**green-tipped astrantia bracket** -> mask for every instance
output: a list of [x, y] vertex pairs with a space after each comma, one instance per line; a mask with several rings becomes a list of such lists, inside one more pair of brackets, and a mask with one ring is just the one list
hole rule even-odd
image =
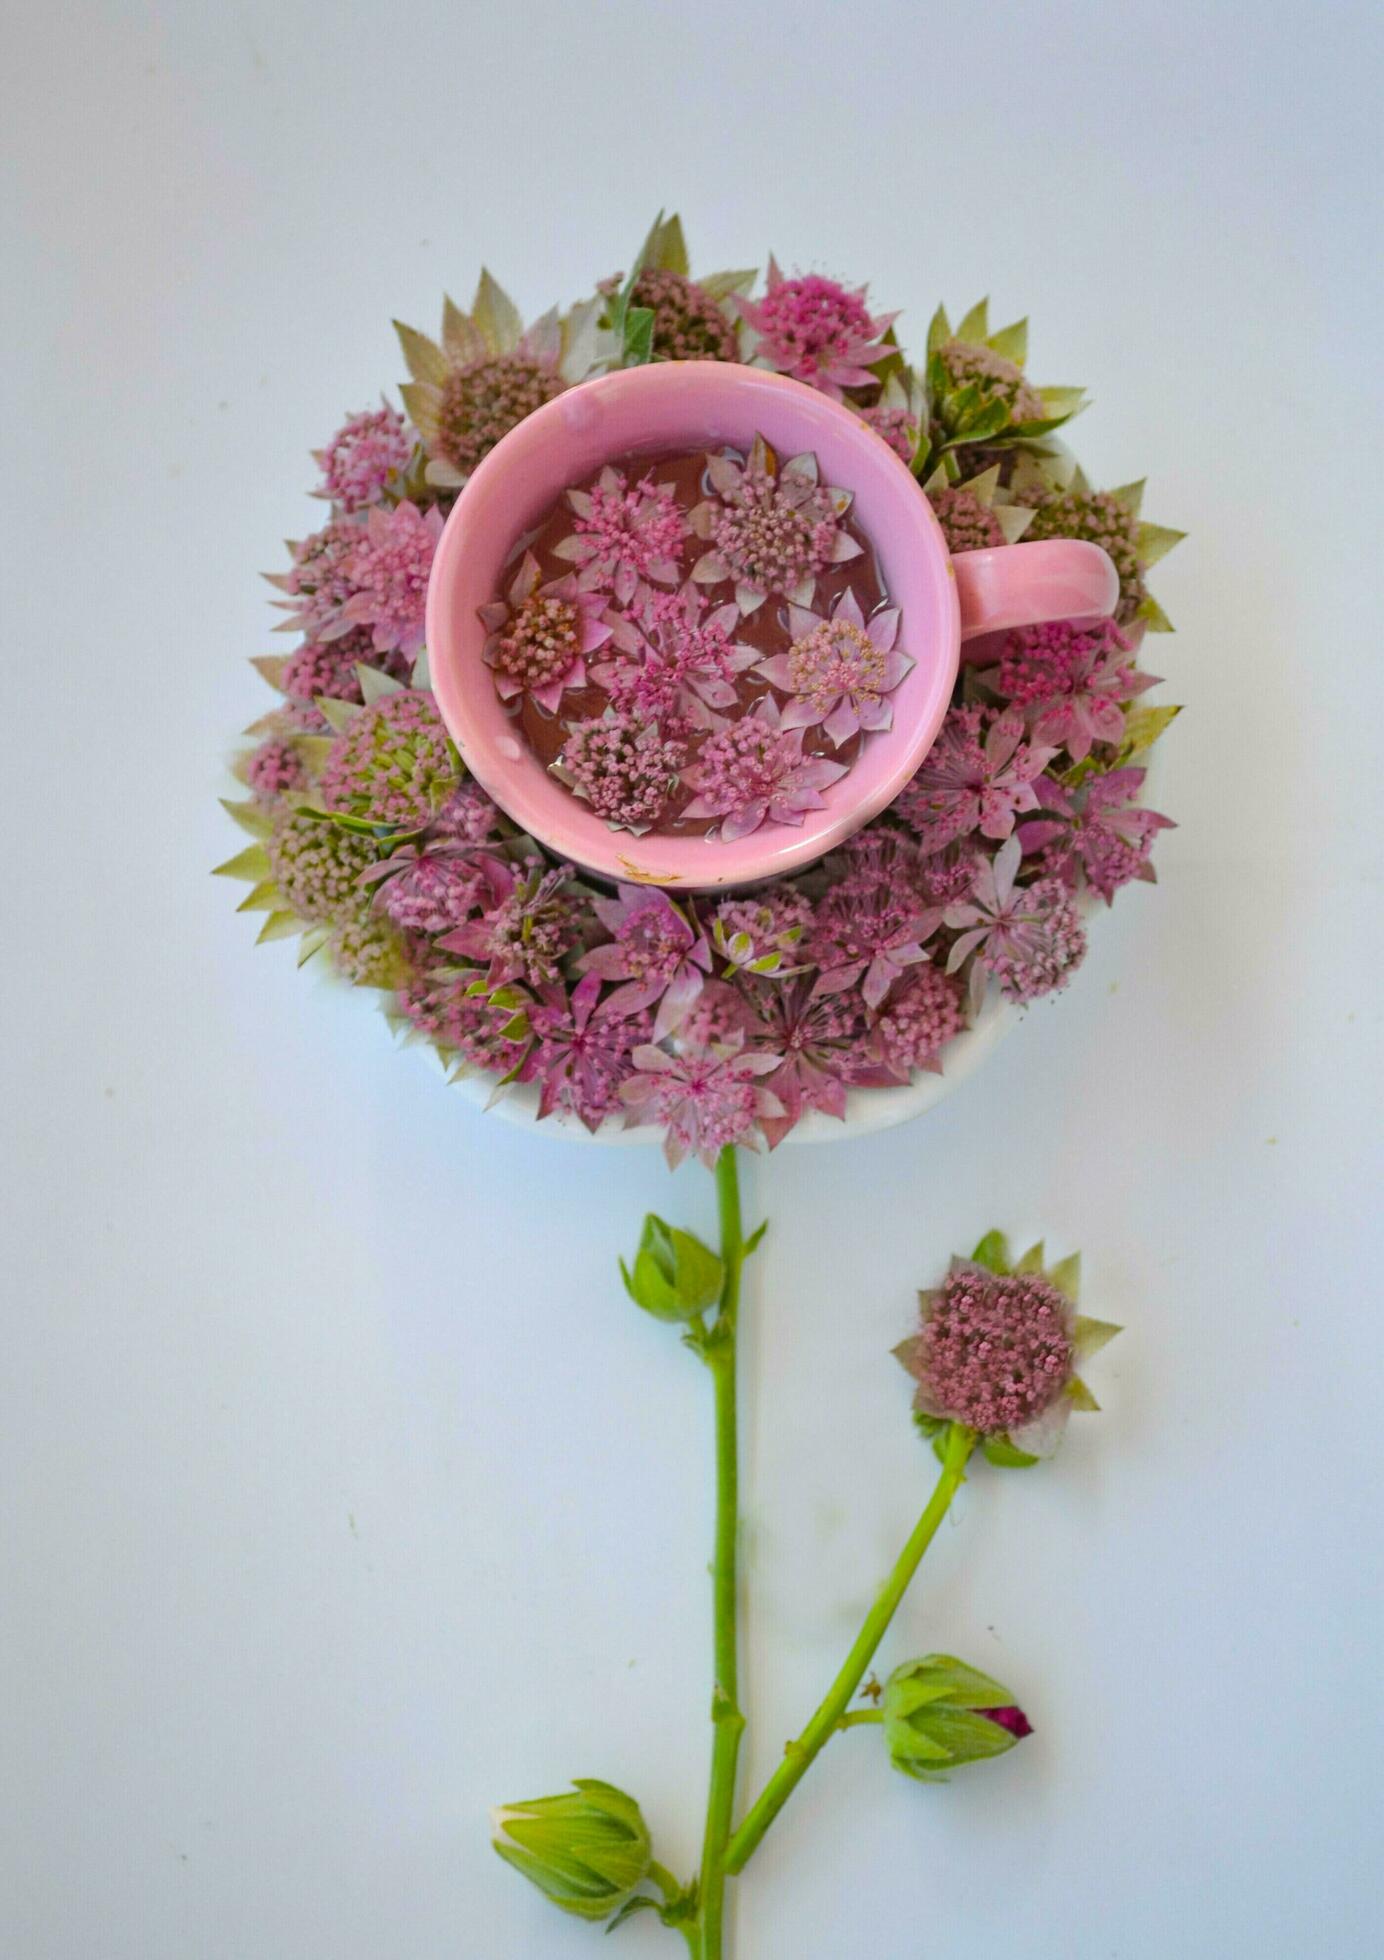
[[725, 1267], [720, 1257], [694, 1236], [671, 1226], [653, 1213], [645, 1218], [641, 1239], [631, 1268], [622, 1260], [619, 1265], [627, 1292], [636, 1304], [660, 1320], [689, 1322], [716, 1304], [725, 1281]]

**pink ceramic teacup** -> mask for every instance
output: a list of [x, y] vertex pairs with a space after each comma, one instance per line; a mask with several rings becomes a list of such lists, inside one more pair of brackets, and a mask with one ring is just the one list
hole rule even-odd
[[[1039, 542], [951, 556], [929, 502], [905, 464], [850, 408], [780, 375], [728, 363], [657, 363], [603, 376], [561, 394], [522, 421], [484, 459], [456, 501], [437, 549], [428, 592], [427, 639], [432, 680], [443, 717], [469, 771], [513, 819], [557, 856], [608, 878], [703, 890], [764, 880], [802, 867], [836, 846], [893, 800], [916, 771], [936, 736], [951, 697], [963, 639], [1056, 618], [1100, 618], [1112, 613], [1118, 596], [1114, 566], [1097, 546], [1075, 541]], [[893, 693], [893, 727], [867, 736], [856, 762], [798, 827], [769, 821], [739, 841], [615, 831], [548, 773], [504, 707], [482, 655], [486, 634], [477, 610], [494, 599], [516, 542], [564, 492], [621, 455], [731, 446], [746, 452], [757, 432], [784, 458], [814, 452], [824, 481], [853, 491], [852, 516], [875, 548], [886, 590], [903, 615], [900, 640], [916, 663]]]

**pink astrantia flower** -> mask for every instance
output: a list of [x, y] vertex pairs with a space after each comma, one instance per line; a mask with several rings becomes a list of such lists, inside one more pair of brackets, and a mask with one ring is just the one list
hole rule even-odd
[[622, 1017], [597, 1006], [601, 982], [595, 975], [587, 975], [569, 992], [562, 986], [544, 987], [527, 1013], [533, 1039], [515, 1079], [540, 1083], [538, 1121], [561, 1109], [571, 1110], [592, 1134], [608, 1114], [621, 1107], [621, 1086], [632, 1073], [631, 1053], [648, 1039], [648, 1016]]
[[688, 533], [687, 521], [669, 485], [656, 485], [648, 474], [632, 487], [623, 473], [607, 465], [590, 490], [570, 489], [566, 497], [575, 515], [575, 531], [553, 547], [555, 556], [574, 562], [582, 590], [605, 593], [627, 607], [645, 581], [664, 586], [677, 583], [681, 553]]
[[788, 612], [792, 644], [788, 652], [760, 662], [756, 671], [791, 697], [782, 710], [782, 726], [789, 729], [822, 725], [836, 747], [863, 731], [887, 730], [892, 725], [892, 706], [884, 697], [895, 689], [916, 663], [895, 645], [901, 616], [897, 607], [880, 608], [867, 622], [850, 588], [841, 593], [829, 619], [791, 603]]
[[757, 336], [754, 361], [814, 387], [840, 401], [846, 388], [870, 386], [876, 379], [869, 369], [885, 359], [890, 351], [881, 338], [897, 314], [871, 315], [866, 304], [867, 286], [851, 289], [818, 274], [786, 279], [772, 256], [768, 264], [766, 293], [760, 301], [737, 300], [739, 311]]
[[1017, 1449], [1036, 1455], [1050, 1454], [1074, 1405], [1068, 1391], [1077, 1369], [1075, 1313], [1065, 1294], [1041, 1273], [996, 1274], [969, 1261], [954, 1261], [942, 1287], [922, 1293], [920, 1334], [896, 1351], [917, 1384], [914, 1406], [923, 1417], [961, 1423], [985, 1438], [1005, 1437]]
[[811, 903], [800, 893], [788, 887], [769, 888], [752, 897], [725, 899], [716, 908], [711, 924], [714, 948], [728, 962], [728, 969], [751, 974], [785, 976], [801, 970], [795, 959], [813, 915]]
[[1170, 819], [1137, 803], [1147, 773], [1140, 767], [1128, 767], [1092, 777], [1068, 799], [1056, 796], [1044, 799], [1050, 806], [1054, 804], [1064, 813], [1054, 817], [1042, 816], [1019, 826], [1018, 835], [1024, 852], [1044, 850], [1043, 869], [1072, 885], [1079, 867], [1089, 885], [1109, 904], [1118, 888], [1133, 880], [1157, 882], [1149, 856], [1158, 831], [1175, 826]]
[[685, 742], [662, 732], [657, 725], [608, 708], [602, 715], [571, 724], [557, 763], [551, 765], [553, 773], [610, 825], [642, 834], [661, 817], [677, 784], [688, 753]]
[[389, 511], [372, 506], [346, 569], [354, 590], [320, 638], [332, 639], [358, 625], [370, 628], [375, 651], [415, 654], [423, 643], [425, 606], [429, 574], [444, 520], [436, 506], [424, 512], [406, 499]]
[[488, 630], [482, 657], [494, 672], [497, 693], [507, 702], [527, 691], [542, 708], [555, 713], [565, 690], [586, 684], [585, 656], [607, 643], [613, 629], [603, 618], [606, 601], [600, 593], [581, 591], [574, 573], [542, 585], [538, 560], [526, 550], [505, 599], [479, 607], [479, 617]]
[[851, 994], [823, 995], [815, 992], [810, 975], [777, 983], [743, 978], [736, 989], [743, 1004], [749, 1045], [780, 1057], [776, 1067], [763, 1079], [783, 1104], [783, 1115], [762, 1117], [760, 1126], [773, 1149], [811, 1108], [844, 1120], [847, 1088], [851, 1083], [886, 1080], [867, 1054], [868, 1024], [859, 1004]]
[[546, 869], [540, 859], [518, 867], [496, 858], [480, 858], [487, 884], [487, 902], [481, 917], [465, 922], [437, 941], [438, 947], [486, 965], [486, 983], [492, 989], [518, 980], [536, 988], [553, 984], [560, 978], [560, 963], [577, 946], [582, 932], [585, 906], [573, 890], [574, 867], [564, 864]]
[[630, 305], [653, 311], [651, 354], [652, 360], [711, 360], [736, 362], [740, 359], [737, 334], [717, 298], [689, 278], [666, 269], [650, 267], [640, 272], [631, 288]]
[[1005, 545], [1007, 540], [1004, 530], [994, 510], [968, 488], [953, 484], [930, 492], [929, 499], [951, 552], [962, 553]]
[[324, 808], [378, 824], [413, 828], [427, 825], [455, 789], [458, 770], [456, 757], [430, 690], [408, 689], [387, 693], [357, 713], [331, 746], [323, 766], [320, 789]]
[[1043, 420], [1048, 413], [1041, 395], [1028, 381], [1019, 366], [984, 343], [951, 338], [939, 348], [938, 356], [949, 390], [959, 391], [974, 384], [985, 402], [1002, 401], [1007, 405], [1013, 426]]
[[914, 964], [890, 992], [871, 1031], [870, 1052], [896, 1080], [907, 1081], [914, 1069], [942, 1073], [940, 1051], [966, 1027], [964, 992], [960, 981], [930, 963]]
[[300, 542], [290, 543], [292, 562], [289, 572], [265, 574], [266, 580], [287, 596], [274, 602], [288, 615], [277, 630], [299, 630], [311, 641], [339, 637], [344, 630], [339, 619], [341, 609], [357, 590], [349, 569], [363, 535], [361, 522], [354, 518], [338, 518]]
[[480, 785], [469, 779], [460, 783], [436, 814], [429, 835], [433, 838], [474, 845], [492, 838], [499, 829], [500, 811]]
[[686, 719], [694, 726], [710, 726], [714, 719], [705, 710], [731, 708], [737, 700], [735, 679], [758, 660], [757, 652], [733, 639], [741, 614], [733, 603], [710, 609], [705, 595], [690, 580], [674, 593], [647, 590], [634, 610], [612, 620], [613, 657], [592, 668], [591, 678], [606, 690], [617, 708], [647, 722]]
[[624, 1016], [657, 1006], [652, 1039], [660, 1042], [681, 1024], [704, 984], [711, 967], [711, 954], [704, 932], [658, 887], [619, 885], [616, 898], [595, 898], [591, 908], [612, 939], [581, 956], [579, 970], [607, 982], [622, 982], [608, 999], [606, 1011]]
[[395, 996], [398, 1009], [413, 1026], [430, 1038], [447, 1057], [455, 1056], [468, 1066], [504, 1077], [525, 1055], [525, 1043], [504, 1033], [515, 1017], [512, 1006], [495, 1006], [483, 995], [470, 992], [474, 976], [469, 971], [440, 980], [418, 975]]
[[861, 410], [861, 419], [885, 440], [900, 460], [911, 465], [918, 445], [919, 427], [917, 417], [908, 407], [900, 404], [882, 403]]
[[259, 798], [271, 799], [304, 787], [308, 779], [301, 752], [292, 740], [274, 736], [261, 743], [244, 764], [244, 781]]
[[689, 519], [693, 532], [710, 546], [693, 567], [692, 579], [708, 585], [734, 580], [736, 604], [746, 614], [760, 607], [768, 596], [782, 595], [804, 606], [811, 604], [817, 576], [830, 566], [854, 559], [863, 549], [840, 524], [852, 502], [852, 492], [820, 484], [816, 457], [808, 452], [791, 459], [779, 470], [775, 453], [758, 435], [744, 464], [729, 456], [708, 456], [707, 475], [715, 495], [694, 507]]
[[845, 765], [802, 753], [803, 730], [782, 730], [773, 702], [765, 696], [749, 715], [731, 723], [705, 741], [694, 767], [684, 773], [684, 781], [698, 793], [681, 814], [690, 819], [718, 818], [722, 841], [731, 842], [755, 832], [766, 820], [800, 826], [806, 812], [824, 807], [823, 791], [847, 772]]
[[820, 970], [815, 989], [820, 994], [837, 994], [860, 985], [866, 1005], [877, 1009], [906, 968], [927, 958], [923, 945], [942, 921], [942, 909], [928, 901], [920, 881], [921, 864], [917, 847], [899, 834], [875, 829], [850, 838], [839, 860], [844, 873], [817, 905], [808, 951]]
[[632, 1058], [637, 1071], [620, 1086], [628, 1126], [652, 1122], [665, 1127], [664, 1152], [670, 1167], [675, 1168], [692, 1152], [710, 1169], [721, 1150], [730, 1146], [758, 1148], [754, 1132], [763, 1119], [783, 1115], [781, 1100], [758, 1080], [778, 1068], [777, 1055], [747, 1052], [732, 1039], [674, 1056], [652, 1043], [636, 1048]]
[[412, 443], [401, 415], [386, 403], [381, 408], [352, 416], [339, 429], [325, 448], [312, 453], [322, 472], [322, 482], [312, 494], [328, 500], [346, 512], [355, 512], [379, 501], [387, 489], [393, 488], [406, 471], [412, 454]]
[[1016, 884], [1022, 853], [1018, 835], [1008, 839], [993, 859], [984, 859], [977, 870], [970, 899], [947, 909], [944, 923], [958, 934], [948, 959], [948, 972], [955, 972], [974, 953], [971, 996], [973, 1009], [978, 1004], [986, 973], [995, 975], [1005, 996], [1021, 1003], [1063, 987], [1086, 952], [1086, 936], [1070, 893], [1059, 877], [1043, 877], [1027, 887]]
[[999, 666], [990, 676], [999, 691], [1026, 713], [1035, 743], [1065, 747], [1074, 761], [1085, 760], [1095, 742], [1118, 744], [1124, 732], [1124, 703], [1158, 683], [1156, 677], [1138, 672], [1130, 657], [1130, 643], [1111, 621], [1087, 629], [1064, 621], [1017, 630], [1009, 636]]
[[442, 843], [405, 846], [367, 871], [360, 880], [362, 887], [375, 890], [374, 906], [403, 931], [438, 934], [457, 926], [484, 902], [490, 890], [484, 866], [463, 843]]
[[358, 669], [361, 665], [372, 666], [404, 685], [410, 678], [412, 662], [400, 652], [376, 653], [369, 630], [359, 628], [326, 642], [306, 640], [289, 659], [279, 679], [283, 691], [291, 700], [311, 703], [322, 696], [360, 704], [364, 698]]
[[1023, 715], [1015, 708], [995, 713], [972, 707], [950, 710], [935, 743], [895, 807], [917, 834], [925, 853], [937, 852], [976, 830], [997, 841], [1010, 835], [1017, 815], [1036, 809], [1038, 801], [1033, 785], [1057, 751], [1055, 747], [1026, 741]]

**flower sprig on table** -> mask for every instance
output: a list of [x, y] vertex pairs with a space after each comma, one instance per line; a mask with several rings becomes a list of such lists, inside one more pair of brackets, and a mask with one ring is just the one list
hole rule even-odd
[[[291, 938], [353, 983], [380, 991], [393, 1025], [435, 1048], [449, 1074], [540, 1084], [539, 1115], [567, 1114], [587, 1126], [652, 1119], [664, 1125], [669, 1157], [780, 1140], [809, 1112], [844, 1116], [848, 1093], [899, 1085], [919, 1070], [938, 1070], [992, 988], [1020, 1005], [1064, 987], [1086, 952], [1085, 914], [1133, 881], [1153, 881], [1152, 846], [1168, 820], [1142, 804], [1147, 753], [1178, 711], [1147, 705], [1141, 636], [1168, 627], [1145, 575], [1181, 534], [1141, 521], [1139, 484], [1095, 492], [1055, 436], [1084, 403], [1080, 389], [1035, 387], [1026, 376], [1026, 324], [992, 330], [984, 303], [953, 324], [939, 308], [916, 366], [867, 289], [770, 266], [759, 298], [754, 271], [693, 277], [679, 219], [659, 217], [628, 272], [530, 326], [487, 272], [468, 312], [445, 301], [439, 339], [402, 325], [403, 403], [352, 415], [316, 455], [328, 518], [272, 577], [296, 650], [255, 662], [280, 699], [234, 764], [249, 796], [229, 806], [252, 843], [218, 869], [251, 885], [241, 909], [264, 914], [260, 939]], [[647, 359], [753, 361], [850, 403], [911, 465], [955, 552], [1033, 537], [1092, 537], [1113, 555], [1122, 581], [1117, 617], [1101, 625], [1028, 628], [973, 647], [933, 750], [895, 803], [840, 852], [757, 896], [765, 927], [748, 946], [744, 899], [651, 898], [667, 928], [640, 954], [640, 1012], [655, 1015], [653, 1044], [620, 1021], [634, 996], [606, 975], [626, 959], [601, 895], [525, 837], [467, 779], [433, 704], [423, 639], [425, 586], [443, 517], [473, 468], [522, 416], [587, 375]], [[717, 492], [689, 531], [649, 485], [603, 480], [581, 514], [571, 577], [544, 586], [520, 563], [486, 648], [500, 687], [551, 701], [611, 654], [600, 595], [645, 594], [639, 685], [694, 721], [722, 698], [739, 664], [735, 617], [766, 602], [793, 607], [792, 703], [703, 747], [694, 769], [675, 729], [654, 741], [639, 729], [643, 698], [574, 728], [556, 768], [610, 823], [645, 828], [680, 777], [729, 831], [800, 818], [840, 764], [802, 753], [802, 729], [818, 720], [838, 739], [888, 722], [890, 688], [907, 663], [882, 614], [865, 633], [846, 604], [826, 620], [811, 610], [813, 571], [847, 549], [832, 488], [754, 454], [718, 463]], [[693, 980], [657, 946], [684, 933], [705, 951]], [[705, 618], [699, 579], [728, 579]]]
[[941, 1462], [935, 1486], [832, 1682], [754, 1801], [736, 1816], [737, 1765], [746, 1723], [738, 1675], [736, 1348], [742, 1270], [766, 1229], [744, 1235], [735, 1151], [726, 1149], [716, 1163], [721, 1231], [719, 1252], [653, 1214], [647, 1218], [633, 1259], [620, 1267], [627, 1293], [647, 1314], [674, 1327], [711, 1374], [716, 1411], [716, 1512], [713, 1590], [712, 1755], [701, 1864], [695, 1876], [683, 1882], [655, 1858], [651, 1832], [636, 1801], [609, 1783], [583, 1778], [568, 1793], [503, 1807], [494, 1816], [495, 1850], [565, 1911], [613, 1928], [644, 1910], [682, 1934], [695, 1960], [718, 1960], [725, 1949], [727, 1892], [829, 1741], [845, 1729], [878, 1728], [892, 1766], [917, 1781], [944, 1781], [948, 1772], [1004, 1754], [1033, 1731], [1011, 1689], [957, 1657], [938, 1653], [898, 1663], [881, 1686], [868, 1671], [974, 1456], [999, 1469], [1028, 1469], [1056, 1450], [1070, 1414], [1099, 1407], [1079, 1371], [1120, 1329], [1078, 1313], [1079, 1257], [1046, 1264], [1042, 1243], [1014, 1259], [1003, 1235], [989, 1232], [968, 1259], [955, 1259], [940, 1285], [921, 1294], [918, 1328], [895, 1352], [914, 1382], [914, 1418]]

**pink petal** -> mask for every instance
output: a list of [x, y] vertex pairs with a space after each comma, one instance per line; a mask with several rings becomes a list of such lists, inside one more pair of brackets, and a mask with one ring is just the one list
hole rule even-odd
[[[824, 728], [835, 746], [840, 746], [859, 732], [863, 719], [848, 696], [841, 696], [825, 720]], [[887, 704], [879, 703], [884, 708], [888, 714]]]
[[895, 647], [901, 612], [895, 607], [888, 607], [876, 613], [865, 627], [869, 640], [881, 651], [888, 652]]

